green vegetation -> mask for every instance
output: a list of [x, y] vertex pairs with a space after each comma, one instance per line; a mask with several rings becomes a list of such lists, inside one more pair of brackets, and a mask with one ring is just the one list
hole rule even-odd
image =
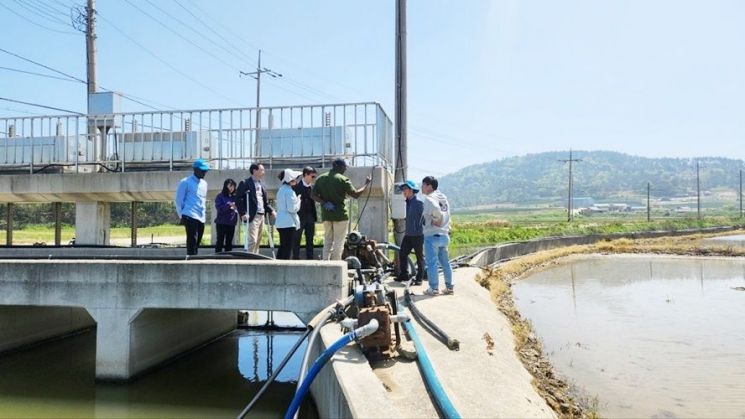
[[[470, 166], [440, 179], [440, 189], [447, 195], [454, 209], [480, 206], [493, 208], [500, 203], [539, 203], [564, 206], [566, 202], [568, 173], [566, 165], [557, 160], [568, 158], [568, 152], [547, 152], [506, 158], [487, 163]], [[592, 197], [596, 202], [613, 201], [642, 206], [645, 201], [647, 182], [651, 183], [651, 198], [690, 196], [696, 194], [696, 174], [695, 161], [691, 159], [669, 158], [647, 158], [606, 151], [575, 151], [573, 156], [582, 160], [574, 166], [574, 185], [575, 197]], [[743, 168], [743, 161], [716, 157], [698, 158], [701, 163], [700, 181], [704, 201], [724, 194], [731, 199], [730, 205], [735, 205], [739, 179], [739, 170]]]

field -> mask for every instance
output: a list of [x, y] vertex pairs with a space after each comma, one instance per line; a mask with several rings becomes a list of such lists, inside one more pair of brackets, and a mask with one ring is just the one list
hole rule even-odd
[[[681, 205], [677, 201], [665, 206], [658, 206], [652, 213], [650, 222], [646, 222], [646, 212], [623, 212], [596, 214], [589, 216], [576, 216], [572, 222], [566, 222], [566, 210], [543, 206], [519, 207], [515, 206], [457, 212], [453, 214], [451, 240], [451, 256], [465, 254], [484, 246], [513, 241], [527, 240], [539, 237], [660, 230], [675, 230], [726, 225], [741, 225], [744, 219], [738, 217], [734, 208], [702, 208], [702, 220], [698, 220], [694, 202], [694, 211], [676, 211]], [[183, 227], [175, 224], [138, 228], [138, 244], [160, 243], [181, 245], [185, 243]], [[54, 230], [51, 224], [39, 225], [29, 225], [13, 231], [13, 244], [54, 244]], [[126, 246], [130, 245], [130, 229], [126, 227], [112, 227], [111, 232], [112, 244]], [[67, 244], [74, 237], [74, 226], [62, 225], [62, 244]], [[315, 244], [322, 245], [323, 224], [317, 224]], [[0, 237], [0, 244], [5, 244], [6, 237], [4, 233]], [[209, 237], [210, 229], [208, 224], [205, 229], [205, 237]], [[278, 234], [275, 230], [275, 243], [278, 243]]]

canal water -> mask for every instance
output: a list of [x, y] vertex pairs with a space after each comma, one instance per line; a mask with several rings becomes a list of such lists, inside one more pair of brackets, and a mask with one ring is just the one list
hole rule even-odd
[[[89, 332], [0, 356], [0, 417], [46, 417], [67, 418], [94, 417], [141, 418], [164, 417], [201, 418], [236, 417], [257, 392], [301, 335], [297, 332], [272, 332], [237, 330], [227, 336], [171, 362], [129, 383], [117, 384], [95, 382], [95, 331]], [[302, 356], [305, 349], [304, 343], [248, 417], [282, 417], [293, 396]]]
[[597, 397], [599, 415], [606, 417], [745, 417], [745, 290], [745, 259], [625, 256], [593, 256], [570, 259], [566, 264], [535, 273], [515, 284], [513, 290], [517, 306], [523, 316], [531, 321], [544, 346], [545, 351], [560, 374], [591, 398]]

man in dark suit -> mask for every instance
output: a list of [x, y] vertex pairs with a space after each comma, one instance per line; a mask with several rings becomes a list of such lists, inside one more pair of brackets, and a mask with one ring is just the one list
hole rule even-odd
[[315, 229], [315, 224], [317, 221], [317, 213], [316, 206], [311, 194], [313, 184], [317, 174], [316, 170], [310, 166], [306, 166], [302, 172], [303, 175], [301, 181], [296, 184], [293, 188], [295, 192], [299, 197], [301, 201], [301, 205], [298, 214], [300, 221], [300, 225], [295, 234], [295, 239], [292, 254], [292, 259], [300, 259], [300, 244], [303, 233], [305, 233], [305, 237], [306, 243], [305, 247], [306, 253], [306, 259], [312, 260], [314, 255], [314, 249], [313, 244]]
[[240, 182], [236, 194], [236, 201], [239, 213], [242, 220], [248, 223], [248, 232], [249, 238], [248, 251], [254, 253], [258, 253], [264, 224], [265, 214], [269, 214], [273, 217], [276, 217], [276, 212], [268, 203], [267, 190], [262, 182], [265, 172], [264, 165], [257, 163], [253, 163], [249, 168], [251, 176]]

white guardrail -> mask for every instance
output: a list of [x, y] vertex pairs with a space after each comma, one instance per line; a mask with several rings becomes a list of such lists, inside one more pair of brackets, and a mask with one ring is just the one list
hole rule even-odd
[[27, 173], [167, 170], [184, 170], [197, 158], [206, 158], [214, 169], [247, 169], [252, 162], [259, 161], [270, 167], [274, 165], [313, 165], [319, 167], [329, 166], [333, 158], [344, 157], [354, 166], [382, 166], [393, 172], [393, 144], [392, 123], [378, 103], [353, 103], [347, 104], [254, 108], [143, 112], [100, 115], [61, 115], [0, 118], [0, 172]]

